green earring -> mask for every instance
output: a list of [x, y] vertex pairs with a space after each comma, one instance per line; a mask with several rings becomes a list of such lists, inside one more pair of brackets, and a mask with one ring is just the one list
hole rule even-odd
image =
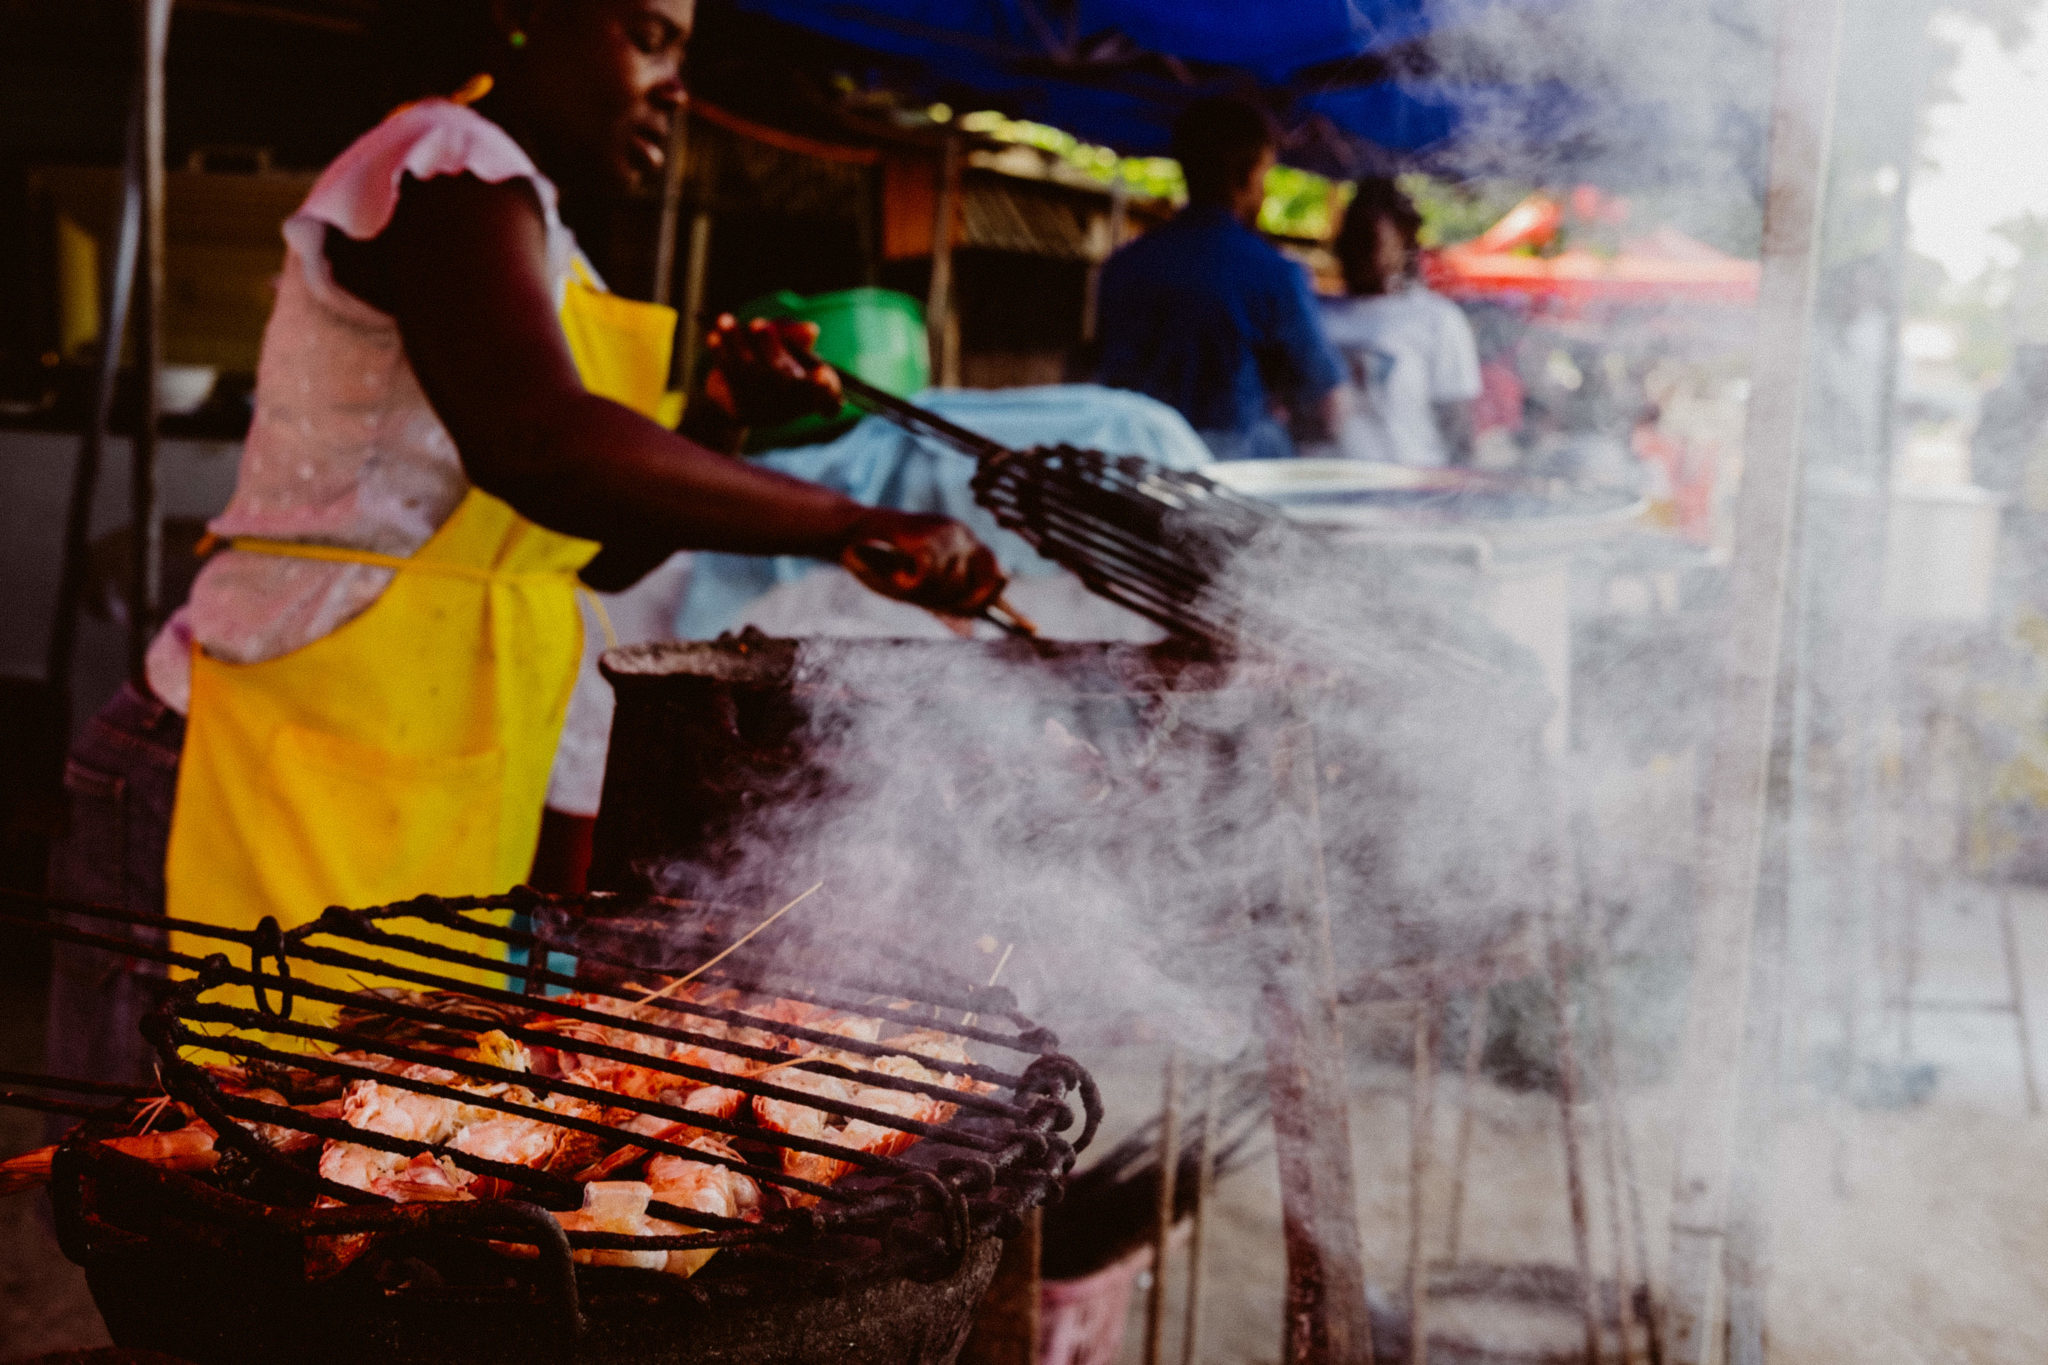
[[508, 40], [511, 47], [515, 49], [523, 49], [527, 43], [527, 34], [522, 30], [514, 30], [509, 36]]

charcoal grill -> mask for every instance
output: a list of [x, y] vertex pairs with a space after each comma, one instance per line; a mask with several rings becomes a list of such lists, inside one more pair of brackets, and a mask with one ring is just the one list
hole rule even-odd
[[[632, 999], [706, 962], [762, 915], [639, 897], [548, 897], [522, 890], [503, 897], [417, 900], [358, 912], [336, 909], [294, 932], [198, 930], [237, 948], [201, 960], [155, 950], [190, 972], [146, 1025], [167, 1091], [217, 1129], [222, 1161], [205, 1177], [160, 1170], [78, 1135], [60, 1150], [52, 1179], [62, 1246], [84, 1268], [116, 1340], [201, 1361], [335, 1360], [768, 1362], [953, 1360], [1006, 1237], [1028, 1209], [1049, 1201], [1100, 1117], [1091, 1081], [1001, 988], [979, 987], [878, 947], [817, 942], [798, 929], [762, 934], [699, 976], [717, 995], [655, 1000], [642, 1020], [589, 1010], [561, 993]], [[581, 1206], [577, 1180], [352, 1127], [296, 1109], [358, 1078], [616, 1138], [616, 1131], [499, 1096], [375, 1070], [373, 1062], [426, 1062], [474, 1084], [505, 1082], [575, 1096], [583, 1087], [449, 1054], [493, 1028], [529, 1046], [564, 1042], [546, 1026], [569, 1019], [783, 1067], [749, 1078], [579, 1037], [573, 1050], [756, 1096], [782, 1098], [917, 1136], [900, 1155], [881, 1155], [601, 1090], [581, 1097], [728, 1136], [736, 1161], [642, 1135], [632, 1145], [743, 1171], [762, 1187], [806, 1196], [752, 1224], [655, 1202], [647, 1213], [687, 1229], [677, 1236], [564, 1231], [550, 1213]], [[512, 1198], [404, 1205], [321, 1179], [308, 1160], [282, 1155], [274, 1139], [286, 1131], [447, 1161], [510, 1186]], [[881, 1089], [924, 1093], [955, 1108], [945, 1122], [927, 1123], [781, 1085], [791, 1066]], [[967, 1042], [974, 1062], [946, 1062], [945, 1084], [869, 1070], [895, 1031], [931, 1031]], [[797, 1001], [882, 1023], [878, 1044], [756, 1014], [768, 1000]], [[575, 1252], [716, 1250], [694, 1278], [572, 1261]], [[77, 924], [127, 920], [118, 909], [68, 906], [54, 936], [128, 953], [134, 945]], [[855, 1172], [829, 1185], [787, 1174], [776, 1158], [789, 1149], [847, 1160]], [[225, 1090], [200, 1054], [232, 1057], [288, 1104]], [[367, 1233], [368, 1249], [338, 1274], [321, 1274], [323, 1248]], [[855, 1061], [794, 1061], [775, 1041], [818, 1043]], [[713, 1023], [748, 1028], [745, 1041], [705, 1031]]]

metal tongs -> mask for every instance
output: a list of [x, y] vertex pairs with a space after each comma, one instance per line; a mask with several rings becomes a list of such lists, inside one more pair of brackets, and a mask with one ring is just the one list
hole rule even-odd
[[[916, 434], [928, 436], [982, 462], [1006, 458], [1013, 453], [1007, 448], [873, 385], [840, 367], [837, 372], [843, 395], [859, 407], [892, 420]], [[1037, 639], [1039, 627], [1000, 594], [973, 618], [939, 615], [949, 623], [974, 619], [987, 620], [1012, 636]], [[846, 552], [870, 572], [880, 575], [916, 570], [911, 558], [886, 542], [872, 541], [851, 546]], [[823, 365], [812, 353], [797, 358]]]

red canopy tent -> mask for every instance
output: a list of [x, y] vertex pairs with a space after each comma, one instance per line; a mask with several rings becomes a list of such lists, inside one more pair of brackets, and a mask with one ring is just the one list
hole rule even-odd
[[[1680, 303], [1747, 308], [1757, 301], [1760, 265], [1723, 253], [1668, 226], [1623, 239], [1612, 253], [1574, 243], [1553, 251], [1568, 218], [1567, 206], [1541, 192], [1529, 196], [1478, 238], [1425, 254], [1422, 273], [1430, 287], [1452, 298], [1468, 301], [1522, 302], [1552, 313], [1572, 314], [1605, 306], [1638, 306]], [[1627, 204], [1582, 187], [1571, 195], [1569, 219], [1611, 232], [1627, 220]]]

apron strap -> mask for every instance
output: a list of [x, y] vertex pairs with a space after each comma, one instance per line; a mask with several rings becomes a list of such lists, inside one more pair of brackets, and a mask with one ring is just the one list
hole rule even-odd
[[421, 572], [484, 582], [506, 582], [557, 579], [571, 575], [565, 570], [500, 571], [449, 562], [392, 556], [342, 547], [258, 538], [232, 537], [224, 541], [224, 547], [231, 550], [284, 557], [373, 566], [398, 571]]

